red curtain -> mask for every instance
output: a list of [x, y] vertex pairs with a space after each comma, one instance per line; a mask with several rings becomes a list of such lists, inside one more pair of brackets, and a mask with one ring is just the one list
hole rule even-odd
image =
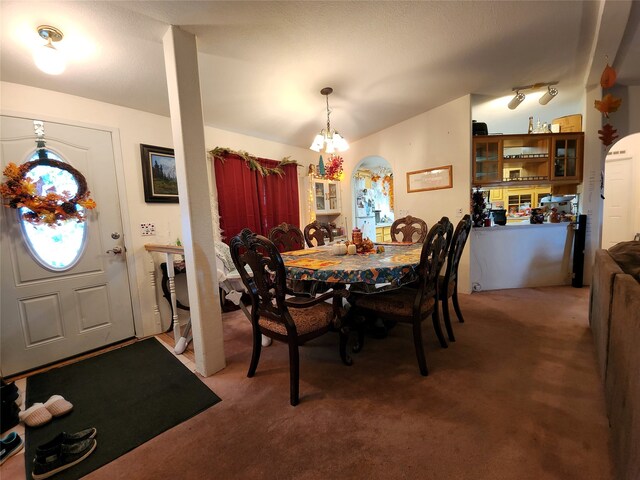
[[[285, 222], [299, 226], [299, 212], [297, 166], [293, 164], [283, 166], [284, 175], [281, 177], [275, 174], [262, 176], [257, 171], [251, 170], [242, 158], [233, 154], [228, 154], [223, 161], [214, 159], [214, 165], [220, 217], [220, 226], [222, 230], [223, 240], [227, 243], [244, 228], [248, 228], [252, 231], [267, 236], [272, 227]], [[280, 162], [266, 159], [257, 159], [264, 167], [275, 168]]]
[[[263, 235], [267, 236], [270, 230], [281, 223], [285, 222], [299, 227], [299, 208], [298, 187], [297, 166], [294, 164], [288, 164], [281, 167], [284, 173], [282, 177], [276, 174], [267, 175], [263, 177], [258, 174], [258, 196], [262, 201], [260, 202], [262, 226]], [[259, 159], [260, 164], [268, 168], [275, 168], [280, 163], [272, 160]]]

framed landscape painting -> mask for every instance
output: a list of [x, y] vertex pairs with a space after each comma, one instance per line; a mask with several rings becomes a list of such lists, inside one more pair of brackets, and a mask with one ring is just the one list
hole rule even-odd
[[148, 203], [178, 203], [179, 200], [174, 151], [173, 149], [142, 144], [140, 144], [145, 201]]

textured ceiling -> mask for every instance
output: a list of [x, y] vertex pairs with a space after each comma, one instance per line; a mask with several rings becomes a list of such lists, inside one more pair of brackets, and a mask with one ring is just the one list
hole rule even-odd
[[[1, 1], [2, 25], [0, 79], [53, 90], [168, 116], [162, 38], [171, 23], [197, 35], [205, 123], [216, 127], [306, 148], [325, 121], [325, 103], [319, 89], [328, 85], [335, 89], [330, 98], [331, 123], [351, 142], [469, 93], [496, 96], [510, 95], [513, 86], [556, 80], [563, 95], [583, 90], [596, 28], [599, 2], [560, 1], [388, 2], [267, 2], [223, 1], [171, 2], [153, 1], [59, 2]], [[60, 76], [48, 76], [35, 69], [30, 53], [39, 40], [35, 28], [41, 24], [52, 24], [66, 33], [59, 47], [69, 58], [67, 70]], [[630, 18], [636, 23], [628, 27], [622, 43], [619, 84], [639, 84], [639, 56], [638, 9], [634, 4]]]

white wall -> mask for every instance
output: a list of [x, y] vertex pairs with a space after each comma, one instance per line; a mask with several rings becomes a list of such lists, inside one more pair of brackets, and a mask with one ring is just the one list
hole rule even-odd
[[[128, 229], [131, 233], [128, 243], [128, 264], [134, 271], [135, 284], [131, 285], [136, 321], [136, 335], [144, 336], [159, 332], [160, 328], [154, 321], [155, 295], [149, 283], [148, 272], [148, 258], [144, 247], [144, 243], [175, 243], [177, 238], [182, 236], [178, 204], [147, 204], [144, 200], [140, 154], [140, 143], [168, 147], [172, 147], [170, 118], [79, 97], [0, 81], [1, 113], [22, 115], [33, 118], [99, 128], [116, 129], [119, 133], [121, 151], [115, 154], [122, 159], [124, 178], [118, 178], [118, 186], [123, 189], [128, 203], [125, 207], [124, 218], [128, 218]], [[209, 127], [205, 127], [207, 150], [218, 146], [247, 151], [254, 155], [278, 160], [288, 155], [303, 165], [297, 169], [299, 177], [306, 175], [308, 163], [315, 160], [315, 152]], [[156, 237], [142, 237], [139, 233], [139, 223], [156, 223]], [[165, 328], [170, 318], [166, 300], [160, 299], [159, 303]], [[304, 192], [300, 191], [302, 212]]]
[[[352, 143], [350, 150], [343, 154], [345, 178], [341, 185], [343, 202], [343, 208], [349, 227], [353, 229], [351, 178], [358, 163], [367, 156], [380, 156], [390, 163], [394, 175], [394, 210], [396, 218], [409, 214], [424, 219], [430, 227], [444, 216], [448, 216], [455, 225], [463, 214], [469, 213], [470, 198], [471, 152], [471, 117], [470, 96], [468, 95]], [[453, 188], [423, 192], [407, 193], [406, 172], [445, 165], [453, 165]], [[470, 290], [469, 271], [469, 246], [467, 246], [459, 267], [460, 291], [467, 294]]]
[[510, 110], [507, 105], [514, 95], [497, 98], [478, 95], [472, 95], [472, 119], [487, 124], [489, 134], [527, 134], [529, 117], [533, 116], [535, 126], [536, 121], [551, 123], [552, 119], [575, 114], [583, 114], [582, 97], [571, 92], [564, 93], [559, 85], [560, 93], [551, 101], [547, 105], [543, 106], [538, 103], [538, 99], [543, 91], [528, 92], [524, 101], [515, 110]]

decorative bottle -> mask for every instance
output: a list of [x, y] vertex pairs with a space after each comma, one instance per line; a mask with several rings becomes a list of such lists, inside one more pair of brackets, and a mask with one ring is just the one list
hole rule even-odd
[[533, 132], [533, 116], [531, 116], [529, 117], [528, 130], [528, 134], [532, 134]]

